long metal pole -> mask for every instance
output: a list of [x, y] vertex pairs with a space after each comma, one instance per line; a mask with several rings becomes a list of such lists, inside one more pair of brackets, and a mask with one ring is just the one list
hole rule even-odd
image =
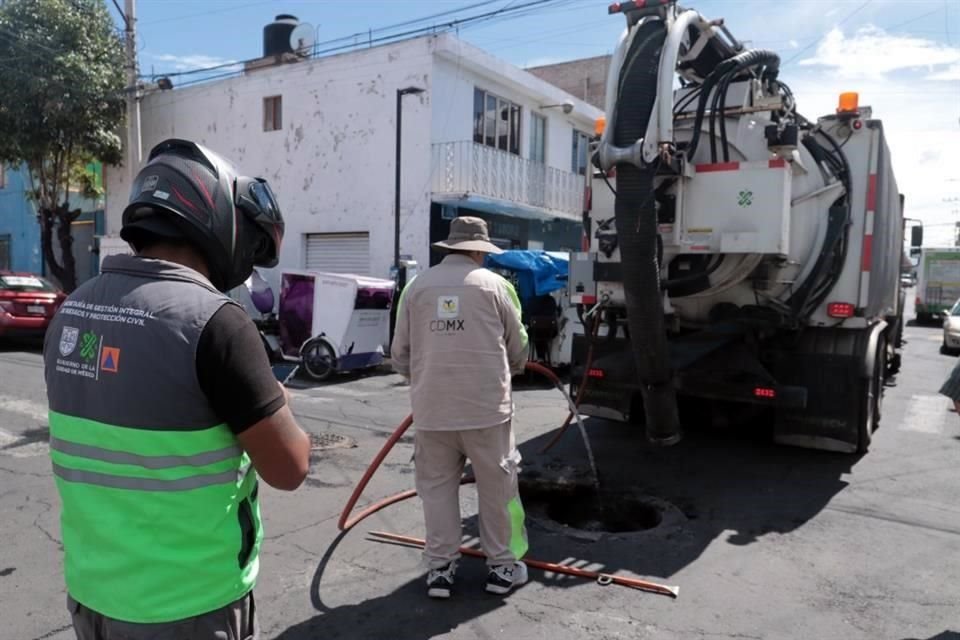
[[140, 113], [137, 95], [138, 74], [135, 25], [136, 17], [135, 0], [125, 0], [125, 35], [127, 79], [127, 147], [126, 160], [129, 182], [131, 187], [141, 160], [140, 127]]
[[395, 218], [394, 241], [394, 269], [399, 279], [400, 259], [400, 226], [401, 186], [401, 161], [402, 119], [402, 103], [403, 91], [398, 88], [396, 96], [396, 119], [395, 170]]
[[391, 308], [389, 332], [389, 337], [391, 345], [394, 337], [399, 298], [403, 284], [400, 271], [400, 213], [401, 191], [401, 156], [402, 104], [403, 90], [398, 89], [396, 93], [396, 113], [395, 170], [394, 237], [394, 257], [393, 268], [396, 285], [395, 298]]

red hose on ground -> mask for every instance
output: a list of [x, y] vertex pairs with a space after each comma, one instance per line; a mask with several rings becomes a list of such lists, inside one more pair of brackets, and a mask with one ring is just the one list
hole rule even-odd
[[[572, 566], [525, 558], [522, 560], [526, 565], [546, 571], [596, 580], [600, 585], [616, 584], [630, 587], [649, 592], [678, 598], [679, 587], [665, 585], [641, 579], [591, 571]], [[367, 533], [373, 537], [374, 541], [387, 542], [421, 548], [426, 544], [422, 539], [385, 532], [371, 531]], [[481, 558], [485, 558], [485, 553], [475, 548], [460, 546], [459, 551], [464, 555]]]
[[[599, 320], [594, 320], [586, 357], [583, 376], [574, 401], [574, 406], [578, 408], [585, 394], [589, 379], [589, 372], [592, 367], [594, 352], [594, 347], [600, 323]], [[569, 411], [567, 417], [552, 440], [541, 449], [540, 453], [544, 454], [559, 442], [575, 417], [574, 411]]]
[[[416, 491], [412, 489], [407, 490], [373, 503], [354, 516], [350, 517], [353, 510], [362, 493], [388, 453], [414, 422], [412, 415], [408, 415], [397, 427], [374, 458], [349, 498], [340, 516], [337, 527], [342, 531], [348, 530], [367, 517], [388, 506], [416, 495]], [[527, 370], [543, 375], [553, 382], [556, 386], [561, 386], [561, 381], [553, 371], [537, 363], [528, 362], [526, 366]], [[474, 482], [474, 478], [466, 477], [461, 480], [461, 484], [466, 484]]]
[[[338, 527], [341, 531], [347, 531], [369, 516], [388, 506], [417, 495], [413, 488], [380, 500], [369, 505], [351, 518], [351, 513], [364, 489], [388, 453], [413, 423], [412, 415], [408, 415], [397, 427], [374, 458], [348, 500], [339, 518]], [[663, 585], [645, 580], [589, 571], [565, 565], [524, 558], [524, 562], [529, 566], [543, 570], [596, 580], [600, 585], [617, 584], [677, 598], [678, 594], [678, 587]], [[415, 538], [382, 532], [369, 532], [379, 540], [422, 547], [425, 541]], [[526, 369], [544, 375], [560, 388], [562, 383], [553, 371], [537, 363], [527, 363]], [[466, 547], [460, 547], [461, 554], [471, 556], [484, 557], [482, 551]], [[476, 481], [471, 477], [463, 477], [460, 484], [467, 484]], [[572, 413], [565, 424], [569, 424]]]

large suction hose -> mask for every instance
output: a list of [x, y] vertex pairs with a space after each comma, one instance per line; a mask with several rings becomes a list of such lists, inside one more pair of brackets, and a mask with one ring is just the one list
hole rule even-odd
[[[663, 317], [663, 304], [660, 286], [660, 267], [657, 257], [657, 225], [653, 184], [655, 168], [624, 163], [617, 166], [617, 192], [615, 202], [615, 217], [620, 247], [625, 304], [633, 354], [642, 392], [647, 438], [655, 444], [670, 445], [677, 443], [681, 437], [675, 389], [673, 383]], [[666, 33], [666, 23], [653, 19], [639, 26], [620, 72], [613, 143], [620, 148], [630, 147], [645, 135], [657, 95], [659, 61]]]

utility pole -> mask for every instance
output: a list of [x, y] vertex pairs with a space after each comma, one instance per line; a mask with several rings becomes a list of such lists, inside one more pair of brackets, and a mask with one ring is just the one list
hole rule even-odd
[[125, 25], [126, 60], [127, 80], [126, 94], [127, 102], [127, 144], [126, 161], [129, 184], [131, 188], [141, 161], [141, 137], [137, 55], [135, 26], [136, 18], [135, 0], [125, 0], [125, 10], [123, 14]]

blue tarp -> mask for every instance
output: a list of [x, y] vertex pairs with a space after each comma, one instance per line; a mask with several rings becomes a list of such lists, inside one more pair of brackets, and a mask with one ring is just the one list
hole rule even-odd
[[565, 288], [568, 271], [568, 261], [554, 254], [539, 250], [509, 250], [499, 254], [487, 254], [485, 266], [492, 269], [508, 270], [517, 274], [518, 294], [522, 301], [534, 297], [548, 294], [556, 290]]

